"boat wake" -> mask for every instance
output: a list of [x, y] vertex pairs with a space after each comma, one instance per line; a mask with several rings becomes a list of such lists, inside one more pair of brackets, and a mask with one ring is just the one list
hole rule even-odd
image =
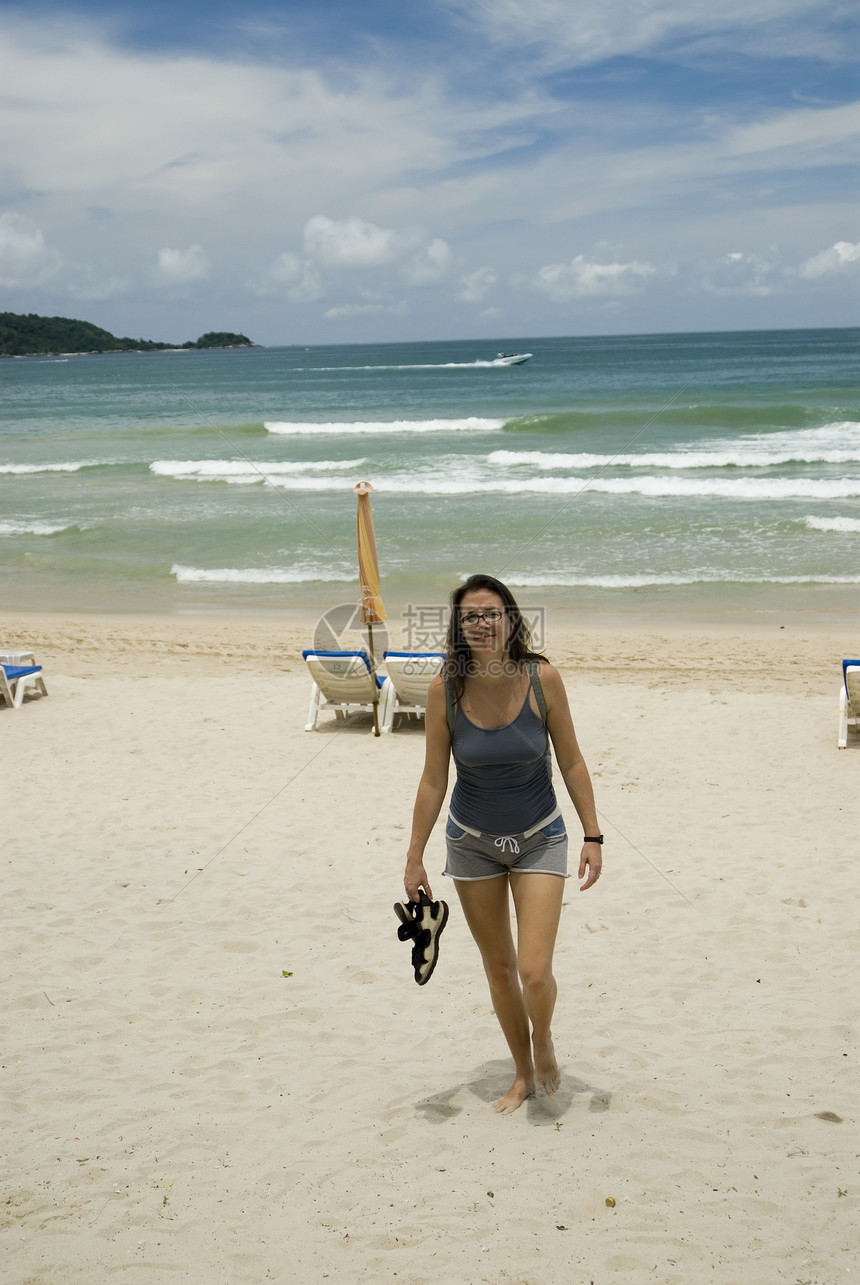
[[468, 362], [417, 363], [403, 364], [374, 364], [320, 367], [297, 367], [297, 371], [326, 372], [362, 370], [367, 371], [396, 370], [400, 371], [415, 370], [442, 370], [490, 368], [503, 368], [524, 363], [532, 357], [532, 353], [520, 354], [500, 354], [491, 359], [478, 359]]

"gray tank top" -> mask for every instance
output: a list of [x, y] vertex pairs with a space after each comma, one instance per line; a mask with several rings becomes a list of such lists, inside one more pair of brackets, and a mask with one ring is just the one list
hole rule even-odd
[[532, 710], [530, 700], [531, 687], [520, 712], [512, 722], [498, 729], [484, 729], [471, 722], [458, 705], [454, 712], [451, 742], [457, 777], [450, 805], [451, 814], [462, 824], [492, 835], [520, 834], [551, 814], [557, 806], [554, 789], [551, 782], [547, 730], [541, 717]]

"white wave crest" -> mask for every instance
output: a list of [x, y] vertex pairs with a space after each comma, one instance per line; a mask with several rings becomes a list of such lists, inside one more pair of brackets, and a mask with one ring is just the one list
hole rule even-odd
[[225, 568], [205, 569], [175, 564], [170, 569], [179, 584], [206, 583], [260, 584], [282, 584], [339, 581], [349, 581], [355, 579], [355, 570], [346, 568], [342, 570], [329, 567], [257, 568]]
[[804, 518], [805, 525], [810, 529], [825, 532], [860, 533], [860, 519], [840, 517], [830, 519], [808, 516]]
[[600, 576], [588, 576], [575, 573], [559, 571], [542, 573], [530, 575], [508, 572], [506, 583], [519, 587], [554, 587], [636, 588], [689, 585], [709, 578], [703, 575], [637, 574], [619, 574]]
[[67, 472], [72, 473], [88, 467], [99, 467], [103, 461], [83, 461], [81, 462], [73, 462], [42, 464], [0, 464], [0, 474], [21, 475], [48, 472]]
[[75, 524], [59, 523], [54, 523], [43, 521], [24, 521], [9, 520], [0, 522], [0, 536], [12, 536], [21, 534], [52, 535], [63, 531], [76, 529]]
[[736, 577], [717, 571], [692, 572], [686, 575], [636, 573], [599, 576], [587, 576], [572, 572], [559, 571], [530, 575], [507, 572], [506, 583], [518, 587], [571, 587], [623, 589], [704, 584], [745, 585], [776, 584], [790, 585], [837, 584], [860, 584], [860, 575], [837, 576], [822, 574], [783, 576], [769, 576], [765, 579], [759, 576]]
[[270, 433], [286, 435], [356, 435], [369, 434], [376, 435], [454, 432], [484, 432], [497, 431], [503, 427], [505, 420], [474, 417], [466, 417], [462, 419], [436, 419], [421, 421], [361, 422], [341, 422], [317, 423], [266, 421], [264, 426]]
[[654, 476], [614, 478], [575, 475], [566, 477], [537, 477], [522, 479], [492, 479], [484, 477], [452, 477], [447, 474], [420, 476], [405, 474], [374, 479], [374, 490], [379, 493], [458, 495], [477, 494], [541, 494], [573, 497], [581, 492], [654, 497], [710, 497], [741, 500], [824, 499], [852, 498], [860, 496], [860, 479], [839, 480], [747, 478], [693, 478]]
[[[461, 496], [483, 494], [575, 496], [582, 492], [671, 498], [711, 497], [740, 500], [772, 500], [791, 499], [824, 500], [860, 497], [860, 478], [843, 480], [820, 480], [805, 478], [692, 478], [671, 476], [589, 477], [584, 475], [531, 477], [516, 479], [488, 476], [483, 470], [456, 460], [448, 467], [435, 467], [422, 473], [397, 473], [372, 478], [376, 494]], [[355, 485], [355, 474], [304, 475], [278, 471], [280, 466], [263, 462], [248, 464], [238, 461], [158, 461], [150, 466], [153, 472], [178, 479], [248, 484], [267, 482], [283, 491], [340, 492]]]
[[[295, 478], [299, 489], [306, 489], [311, 483], [310, 474], [358, 468], [366, 462], [364, 457], [352, 460], [334, 461], [283, 462], [232, 460], [193, 460], [189, 461], [159, 460], [150, 464], [150, 471], [159, 476], [171, 477], [178, 480], [215, 481], [243, 484], [263, 483], [282, 484], [286, 479]], [[322, 489], [329, 489], [324, 481]], [[340, 484], [333, 489], [340, 489]]]
[[[572, 492], [582, 489], [609, 494], [638, 494], [651, 497], [708, 497], [743, 500], [820, 499], [850, 498], [860, 495], [860, 479], [841, 481], [837, 480], [744, 478], [730, 479], [715, 478], [702, 480], [681, 478], [645, 477], [640, 479], [599, 479], [575, 478], [565, 479], [566, 485], [560, 488], [561, 493]], [[536, 485], [535, 490], [544, 489]]]
[[627, 467], [636, 468], [656, 468], [676, 470], [740, 468], [767, 468], [789, 464], [848, 464], [860, 462], [860, 442], [857, 447], [850, 449], [817, 450], [813, 449], [707, 451], [703, 450], [685, 449], [670, 453], [616, 454], [535, 452], [497, 450], [486, 457], [492, 465], [547, 469]]
[[812, 453], [815, 458], [820, 458], [821, 453], [851, 451], [855, 456], [860, 450], [860, 422], [840, 419], [809, 429], [784, 429], [775, 431], [743, 434], [739, 437], [721, 438], [708, 443], [707, 449], [719, 452], [728, 451], [744, 454], [761, 450], [767, 454], [788, 454], [792, 460], [806, 453]]

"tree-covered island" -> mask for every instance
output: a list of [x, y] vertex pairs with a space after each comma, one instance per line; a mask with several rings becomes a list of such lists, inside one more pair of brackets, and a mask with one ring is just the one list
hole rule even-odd
[[141, 339], [118, 338], [91, 323], [75, 319], [3, 312], [0, 316], [0, 356], [10, 357], [35, 355], [157, 351], [259, 347], [244, 335], [227, 332], [207, 332], [195, 341], [189, 341], [180, 345]]

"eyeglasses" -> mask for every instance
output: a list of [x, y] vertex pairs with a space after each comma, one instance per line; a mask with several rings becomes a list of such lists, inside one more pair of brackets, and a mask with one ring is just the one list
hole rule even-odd
[[487, 624], [495, 624], [499, 622], [505, 613], [500, 609], [489, 609], [481, 612], [469, 611], [462, 614], [461, 619], [462, 624], [469, 627], [475, 626], [480, 620], [484, 620]]

